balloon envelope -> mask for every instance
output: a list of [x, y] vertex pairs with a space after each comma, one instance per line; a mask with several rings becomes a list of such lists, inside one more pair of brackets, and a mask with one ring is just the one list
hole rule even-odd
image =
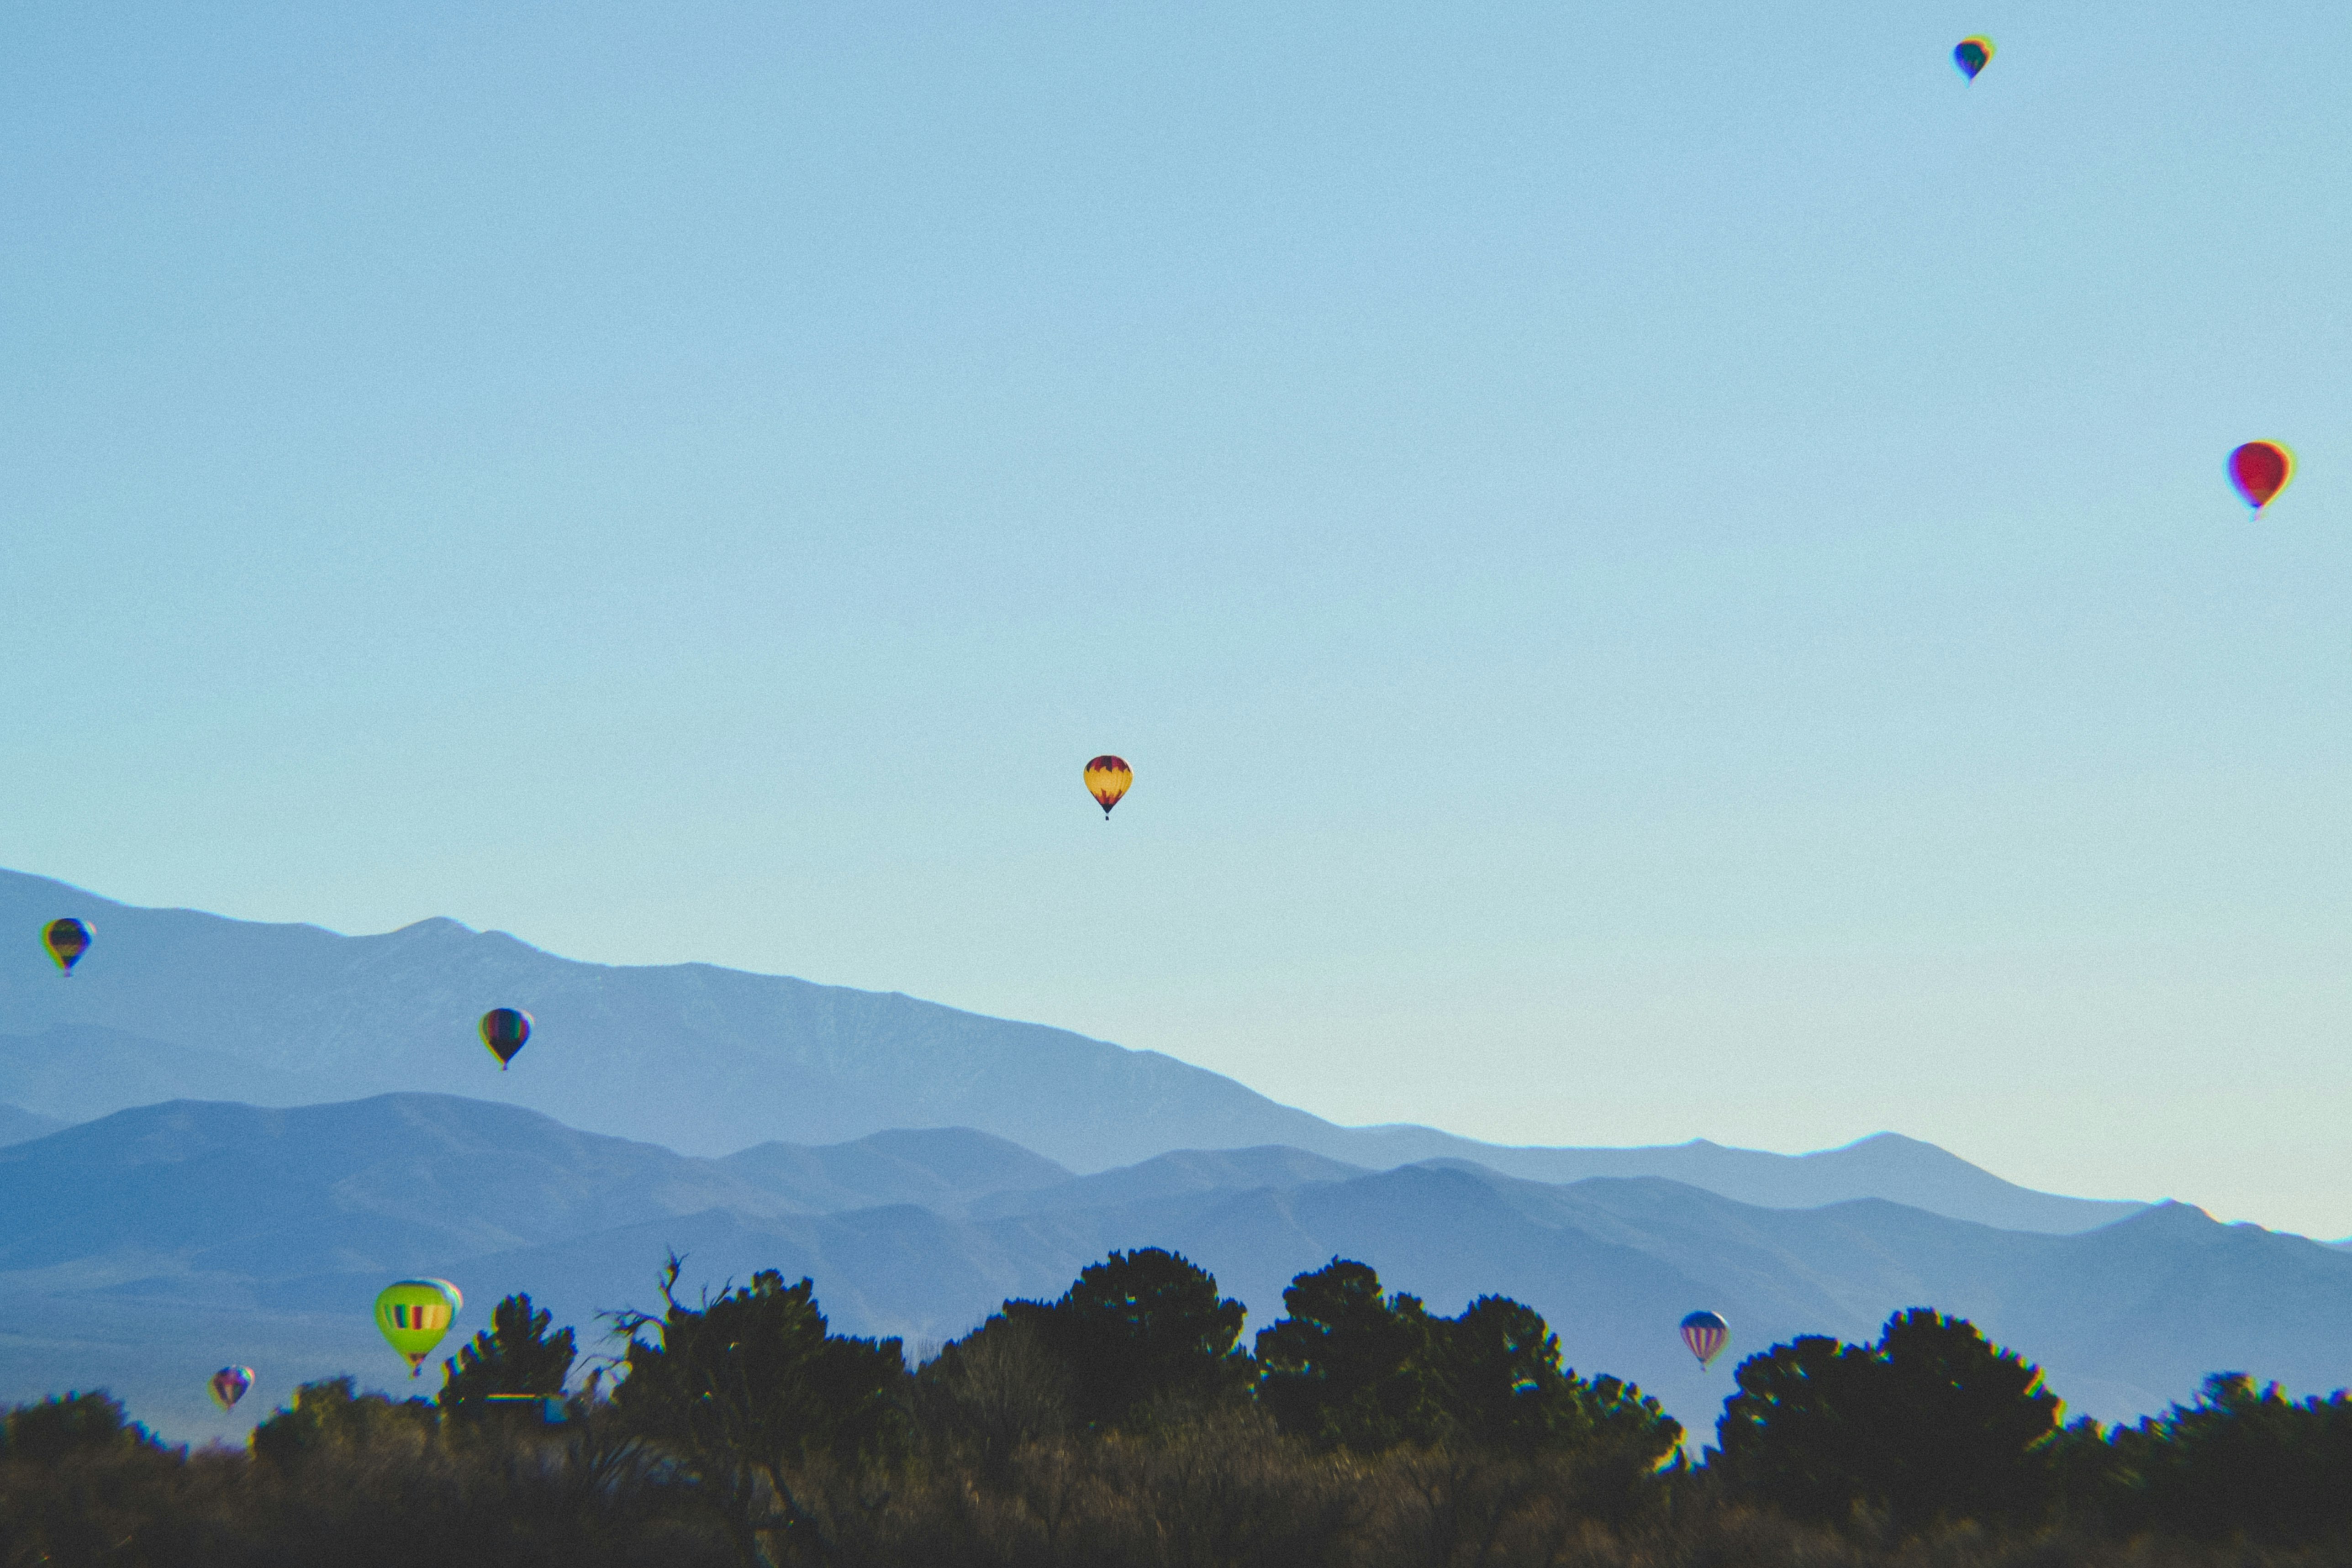
[[2292, 451], [2282, 444], [2259, 440], [2241, 445], [2231, 452], [2229, 462], [2231, 480], [2249, 506], [2259, 512], [2287, 486], [2293, 476], [2294, 462]]
[[484, 1014], [479, 1021], [479, 1032], [486, 1046], [499, 1060], [503, 1070], [529, 1040], [534, 1021], [529, 1012], [509, 1008], [498, 1008]]
[[417, 1375], [422, 1364], [447, 1333], [463, 1303], [462, 1294], [453, 1283], [436, 1278], [402, 1281], [385, 1288], [375, 1301], [375, 1318], [384, 1339], [411, 1364], [413, 1378]]
[[1117, 756], [1105, 755], [1092, 758], [1086, 767], [1085, 779], [1087, 788], [1103, 809], [1106, 818], [1131, 786], [1133, 775], [1129, 764]]
[[1953, 50], [1955, 64], [1971, 82], [1992, 57], [1994, 47], [1990, 40], [1981, 37], [1971, 37], [1962, 40]]
[[69, 975], [75, 966], [94, 941], [94, 930], [86, 921], [74, 917], [64, 917], [52, 922], [44, 929], [43, 945], [60, 969]]
[[209, 1378], [208, 1386], [211, 1396], [225, 1411], [233, 1409], [249, 1389], [254, 1380], [252, 1368], [239, 1365], [224, 1366]]
[[1712, 1311], [1698, 1311], [1689, 1314], [1681, 1321], [1680, 1331], [1685, 1343], [1704, 1367], [1721, 1351], [1728, 1337], [1728, 1323], [1723, 1317]]

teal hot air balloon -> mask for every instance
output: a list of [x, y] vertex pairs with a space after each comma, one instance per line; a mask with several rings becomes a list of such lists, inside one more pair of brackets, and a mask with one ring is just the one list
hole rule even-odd
[[1994, 46], [1989, 38], [1979, 36], [1972, 36], [1962, 40], [1954, 47], [1953, 56], [1956, 67], [1972, 82], [1990, 61], [1994, 53]]
[[503, 1007], [488, 1011], [479, 1021], [479, 1031], [485, 1046], [499, 1060], [503, 1071], [530, 1037], [534, 1021], [529, 1012]]

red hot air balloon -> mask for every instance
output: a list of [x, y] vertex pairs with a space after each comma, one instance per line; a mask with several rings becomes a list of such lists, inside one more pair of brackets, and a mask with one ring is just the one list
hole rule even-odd
[[2240, 445], [2230, 455], [2229, 465], [2231, 480], [2249, 506], [2258, 514], [2292, 479], [2295, 462], [2292, 451], [2282, 444], [2258, 440]]
[[1728, 1323], [1723, 1317], [1712, 1311], [1698, 1311], [1686, 1315], [1680, 1323], [1681, 1337], [1704, 1369], [1721, 1350], [1728, 1339]]

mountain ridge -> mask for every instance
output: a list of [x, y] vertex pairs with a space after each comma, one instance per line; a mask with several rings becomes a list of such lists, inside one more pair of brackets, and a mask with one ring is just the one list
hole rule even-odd
[[[416, 1090], [513, 1103], [586, 1130], [718, 1157], [771, 1142], [823, 1145], [898, 1128], [961, 1126], [1004, 1139], [1080, 1173], [1117, 1168], [1171, 1150], [1286, 1145], [1367, 1168], [1458, 1156], [1506, 1173], [1557, 1181], [1593, 1175], [1659, 1174], [1746, 1199], [1810, 1204], [1877, 1191], [1935, 1212], [2053, 1231], [2101, 1225], [2138, 1206], [2030, 1192], [1932, 1146], [1883, 1134], [1838, 1149], [1791, 1157], [1706, 1144], [1596, 1150], [1495, 1145], [1414, 1125], [1344, 1128], [1177, 1060], [1035, 1024], [990, 1019], [895, 993], [866, 992], [698, 964], [635, 967], [583, 964], [436, 915], [376, 936], [345, 936], [313, 925], [247, 923], [197, 911], [142, 909], [21, 872], [0, 872], [0, 926], [79, 914], [97, 925], [97, 943], [68, 981], [29, 950], [0, 964], [0, 1009], [37, 1031], [0, 1038], [0, 1098], [69, 1120], [176, 1096], [298, 1105]], [[510, 1072], [494, 1072], [474, 1033], [478, 1014], [493, 1004], [525, 1007], [538, 1028]], [[98, 1078], [56, 1067], [95, 1053], [119, 1065]], [[139, 1084], [105, 1103], [106, 1083]]]
[[[456, 1280], [469, 1300], [462, 1337], [502, 1294], [525, 1290], [597, 1349], [602, 1313], [650, 1303], [665, 1258], [684, 1253], [687, 1299], [770, 1268], [810, 1278], [839, 1332], [908, 1335], [919, 1350], [968, 1329], [1004, 1299], [1058, 1294], [1079, 1269], [1115, 1249], [1170, 1246], [1211, 1270], [1262, 1328], [1293, 1274], [1348, 1255], [1449, 1313], [1480, 1292], [1510, 1294], [1546, 1313], [1573, 1365], [1633, 1378], [1703, 1433], [1728, 1385], [1683, 1355], [1672, 1325], [1698, 1305], [1726, 1312], [1740, 1355], [1801, 1332], [1867, 1338], [1889, 1311], [1923, 1303], [1962, 1313], [2043, 1365], [2063, 1396], [2103, 1418], [2142, 1413], [2189, 1394], [2205, 1372], [2243, 1365], [2305, 1388], [2352, 1381], [2352, 1256], [2168, 1204], [2079, 1235], [2001, 1230], [1870, 1197], [1805, 1209], [1756, 1207], [1660, 1176], [1599, 1177], [1547, 1185], [1454, 1160], [1366, 1171], [1292, 1148], [1184, 1151], [1060, 1181], [1038, 1156], [968, 1131], [911, 1130], [759, 1161], [711, 1159], [570, 1127], [523, 1107], [444, 1095], [399, 1094], [289, 1110], [189, 1101], [122, 1111], [0, 1153], [0, 1398], [29, 1398], [67, 1386], [108, 1385], [177, 1435], [231, 1435], [243, 1427], [205, 1406], [202, 1377], [232, 1359], [263, 1371], [263, 1414], [300, 1378], [349, 1371], [380, 1383], [400, 1370], [374, 1336], [369, 1304], [385, 1280], [419, 1273]], [[935, 1206], [903, 1201], [908, 1186], [958, 1195]]]

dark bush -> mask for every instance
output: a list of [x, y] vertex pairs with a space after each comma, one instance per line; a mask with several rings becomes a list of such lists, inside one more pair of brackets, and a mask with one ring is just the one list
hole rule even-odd
[[1915, 1531], [1941, 1519], [2018, 1524], [2041, 1516], [2055, 1499], [2052, 1454], [2062, 1405], [2040, 1385], [2039, 1370], [1989, 1343], [1972, 1325], [1923, 1308], [1891, 1317], [1877, 1344], [1859, 1347], [1810, 1335], [1749, 1358], [1736, 1370], [1737, 1389], [1718, 1424], [1718, 1453], [1709, 1465], [1738, 1491], [1801, 1519], [1837, 1523], [1863, 1510], [1884, 1511], [1897, 1531]]
[[[2307, 1568], [2352, 1560], [2352, 1407], [2345, 1395], [2294, 1403], [2235, 1374], [2212, 1378], [2197, 1403], [2109, 1435], [2087, 1422], [2055, 1432], [2055, 1406], [2024, 1365], [1955, 1319], [1899, 1313], [1874, 1346], [1802, 1339], [1749, 1359], [1708, 1468], [1660, 1467], [1678, 1432], [1635, 1388], [1570, 1371], [1540, 1315], [1500, 1297], [1439, 1319], [1352, 1263], [1299, 1278], [1258, 1399], [1236, 1384], [1229, 1317], [1208, 1276], [1163, 1252], [1097, 1267], [1062, 1299], [1104, 1343], [1140, 1346], [1131, 1377], [1097, 1376], [1097, 1420], [1079, 1420], [1072, 1354], [1045, 1344], [1038, 1313], [1007, 1311], [908, 1377], [895, 1343], [831, 1335], [807, 1281], [788, 1289], [775, 1273], [688, 1308], [666, 1276], [663, 1315], [630, 1314], [617, 1399], [575, 1396], [562, 1424], [470, 1418], [465, 1393], [438, 1404], [357, 1390], [348, 1377], [303, 1385], [242, 1451], [164, 1448], [102, 1392], [47, 1399], [0, 1416], [0, 1567], [291, 1568], [298, 1564], [528, 1568]], [[569, 1369], [569, 1337], [517, 1296], [451, 1373], [541, 1385]], [[1311, 1417], [1301, 1431], [1276, 1418], [1283, 1398]]]
[[2352, 1545], [2352, 1401], [2345, 1391], [2293, 1403], [2273, 1384], [2258, 1391], [2248, 1375], [2230, 1372], [2209, 1376], [2197, 1401], [2112, 1434], [2105, 1465], [2095, 1477], [2095, 1499], [2122, 1525], [2203, 1541], [2246, 1540], [2282, 1546]]

